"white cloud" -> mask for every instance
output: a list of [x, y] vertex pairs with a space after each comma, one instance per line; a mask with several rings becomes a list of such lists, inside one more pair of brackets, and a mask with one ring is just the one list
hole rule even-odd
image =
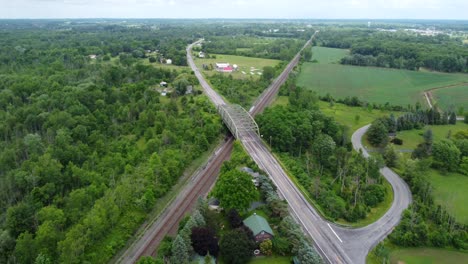
[[287, 18], [412, 18], [437, 19], [468, 19], [468, 1], [464, 0], [327, 0], [209, 0], [202, 1], [196, 0], [0, 0], [0, 18], [51, 18], [70, 17], [74, 18], [85, 17], [120, 17], [131, 18], [146, 17], [162, 18], [166, 17], [177, 18]]

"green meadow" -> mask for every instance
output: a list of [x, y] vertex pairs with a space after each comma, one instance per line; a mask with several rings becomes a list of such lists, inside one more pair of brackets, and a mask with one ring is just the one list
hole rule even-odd
[[[336, 98], [342, 98], [356, 96], [360, 99], [369, 102], [381, 104], [389, 103], [395, 105], [400, 105], [404, 106], [418, 102], [426, 106], [423, 91], [433, 88], [453, 85], [468, 82], [468, 74], [455, 74], [428, 72], [422, 72], [372, 67], [363, 67], [337, 64], [340, 58], [346, 55], [347, 50], [333, 49], [314, 47], [312, 60], [317, 60], [319, 63], [307, 62], [303, 64], [297, 82], [298, 85], [318, 92], [319, 95], [325, 95], [328, 93]], [[457, 97], [457, 100], [452, 100], [456, 107], [467, 101], [461, 98], [468, 98], [468, 89], [462, 89], [452, 97]]]
[[464, 263], [468, 263], [468, 254], [462, 252], [443, 249], [429, 248], [409, 248], [407, 249], [399, 249], [391, 252], [390, 257], [390, 263], [393, 264], [445, 264]]
[[440, 108], [444, 109], [448, 109], [453, 108], [454, 111], [457, 111], [459, 107], [463, 107], [465, 111], [468, 111], [468, 86], [466, 83], [465, 85], [435, 90], [431, 92], [435, 101]]
[[331, 48], [315, 46], [312, 49], [312, 53], [313, 55], [312, 60], [317, 63], [321, 64], [325, 64], [338, 63], [341, 59], [342, 58], [349, 54], [349, 50], [343, 49]]

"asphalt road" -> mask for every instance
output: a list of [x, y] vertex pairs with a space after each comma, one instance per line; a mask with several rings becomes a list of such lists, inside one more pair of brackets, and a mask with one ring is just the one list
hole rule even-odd
[[[407, 185], [398, 175], [386, 167], [381, 169], [381, 173], [390, 183], [394, 191], [394, 200], [390, 209], [381, 219], [366, 227], [357, 229], [349, 229], [338, 226], [323, 219], [318, 213], [306, 200], [284, 171], [278, 162], [257, 134], [252, 132], [241, 135], [239, 139], [253, 159], [270, 177], [278, 188], [280, 194], [288, 203], [293, 215], [303, 227], [304, 232], [312, 238], [318, 251], [327, 263], [365, 263], [366, 256], [370, 250], [390, 233], [400, 220], [402, 211], [411, 203], [411, 194]], [[280, 86], [285, 80], [292, 69], [297, 63], [299, 57], [295, 57], [285, 70], [263, 94], [249, 112], [253, 115], [262, 111], [265, 106], [272, 101]], [[190, 55], [190, 46], [187, 51], [189, 64], [193, 69], [206, 93], [215, 105], [225, 104], [224, 100], [210, 87], [196, 67]], [[356, 131], [352, 137], [353, 146], [357, 150], [362, 149], [364, 156], [370, 156], [362, 146], [361, 139], [368, 128], [368, 125]]]

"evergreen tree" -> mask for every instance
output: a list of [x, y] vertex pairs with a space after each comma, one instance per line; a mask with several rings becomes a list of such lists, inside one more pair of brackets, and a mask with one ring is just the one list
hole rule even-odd
[[178, 234], [173, 242], [172, 251], [172, 257], [173, 263], [176, 263], [185, 264], [189, 263], [189, 251], [187, 247], [187, 245], [184, 239], [179, 235]]
[[455, 112], [451, 112], [449, 118], [449, 124], [456, 124], [457, 118], [456, 114]]

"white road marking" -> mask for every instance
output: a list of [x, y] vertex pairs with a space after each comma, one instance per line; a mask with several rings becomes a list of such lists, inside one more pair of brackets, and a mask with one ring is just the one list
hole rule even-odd
[[331, 224], [327, 223], [328, 226], [334, 234], [339, 240], [342, 244], [343, 242], [337, 234], [330, 225]]

